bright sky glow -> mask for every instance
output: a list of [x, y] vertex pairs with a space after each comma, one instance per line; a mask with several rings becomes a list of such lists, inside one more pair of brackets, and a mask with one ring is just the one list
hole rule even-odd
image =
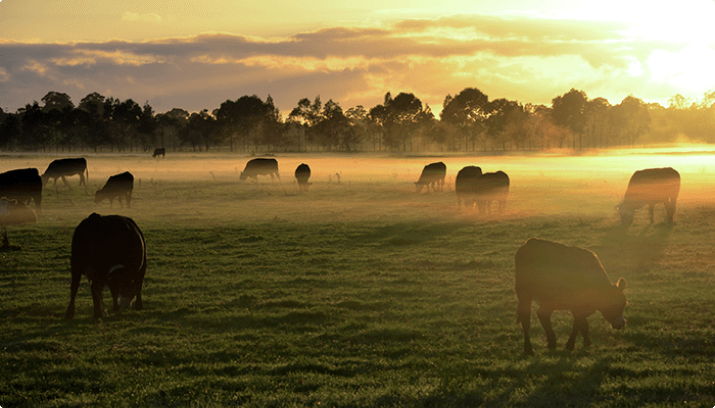
[[75, 103], [91, 92], [150, 104], [160, 113], [177, 106], [192, 111], [217, 108], [223, 101], [254, 93], [264, 99], [270, 94], [281, 111], [290, 111], [302, 97], [332, 99], [346, 109], [360, 104], [368, 108], [382, 102], [385, 93], [412, 92], [439, 113], [444, 97], [468, 87], [477, 87], [492, 99], [501, 98], [549, 105], [553, 98], [575, 88], [585, 91], [590, 98], [603, 97], [615, 105], [628, 95], [663, 104], [676, 93], [695, 100], [715, 88], [711, 67], [715, 57], [715, 3], [711, 0], [688, 0], [666, 3], [626, 0], [584, 1], [551, 0], [461, 1], [397, 0], [387, 4], [383, 1], [332, 2], [275, 0], [271, 2], [123, 0], [115, 2], [34, 0], [29, 8], [26, 0], [7, 0], [0, 3], [0, 107], [11, 112], [51, 91], [68, 93]]

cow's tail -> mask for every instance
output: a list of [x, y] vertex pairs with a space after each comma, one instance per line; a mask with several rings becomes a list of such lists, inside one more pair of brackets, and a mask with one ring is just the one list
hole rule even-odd
[[89, 179], [88, 165], [85, 170], [86, 174], [86, 184], [88, 187]]

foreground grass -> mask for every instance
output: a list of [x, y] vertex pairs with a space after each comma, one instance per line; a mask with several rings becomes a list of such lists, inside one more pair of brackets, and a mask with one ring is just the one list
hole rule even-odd
[[[69, 248], [74, 227], [93, 210], [110, 213], [106, 207], [92, 207], [83, 191], [48, 193], [40, 224], [10, 229], [10, 243], [22, 246], [22, 251], [0, 253], [0, 405], [4, 407], [107, 406], [119, 407], [280, 406], [400, 407], [405, 406], [624, 407], [715, 406], [715, 331], [713, 323], [712, 269], [715, 234], [710, 223], [715, 207], [708, 203], [682, 203], [677, 226], [648, 225], [644, 213], [625, 234], [599, 209], [611, 205], [609, 196], [560, 196], [561, 212], [532, 212], [533, 204], [554, 209], [555, 201], [528, 185], [514, 185], [512, 211], [503, 218], [481, 217], [455, 210], [452, 193], [415, 195], [398, 182], [372, 181], [314, 186], [310, 194], [299, 195], [287, 184], [238, 185], [221, 179], [211, 183], [147, 180], [136, 189], [134, 209], [113, 210], [133, 217], [144, 230], [149, 250], [149, 268], [144, 288], [145, 310], [109, 313], [99, 322], [91, 318], [91, 297], [86, 279], [80, 288], [75, 320], [63, 320], [69, 296]], [[562, 349], [573, 321], [567, 313], [555, 313], [553, 321], [561, 346], [548, 352], [537, 318], [532, 319], [536, 357], [523, 357], [521, 330], [515, 323], [516, 300], [513, 289], [513, 256], [517, 248], [532, 235], [590, 248], [599, 255], [613, 281], [622, 276], [628, 280], [627, 328], [614, 332], [600, 315], [590, 317], [593, 346], [569, 352]]]

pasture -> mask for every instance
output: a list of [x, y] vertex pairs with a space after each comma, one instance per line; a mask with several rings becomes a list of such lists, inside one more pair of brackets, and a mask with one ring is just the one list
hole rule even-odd
[[[259, 176], [259, 183], [239, 182], [239, 174], [249, 157], [238, 155], [172, 153], [161, 159], [145, 154], [85, 155], [89, 165], [89, 190], [78, 186], [78, 177], [69, 178], [72, 190], [50, 184], [43, 192], [43, 209], [38, 224], [8, 227], [9, 242], [22, 250], [0, 252], [0, 407], [132, 407], [479, 407], [658, 407], [715, 405], [715, 251], [715, 168], [711, 152], [665, 151], [620, 151], [613, 154], [563, 155], [398, 157], [385, 155], [277, 155], [282, 182]], [[532, 236], [589, 248], [598, 255], [613, 283], [621, 276], [627, 280], [626, 328], [615, 332], [599, 313], [589, 318], [593, 345], [584, 349], [580, 336], [573, 352], [563, 350], [573, 318], [566, 312], [556, 312], [552, 319], [558, 339], [557, 349], [549, 352], [539, 320], [532, 316], [533, 357], [524, 356], [521, 328], [515, 324], [514, 251]], [[92, 212], [132, 216], [146, 236], [149, 265], [143, 290], [144, 310], [111, 312], [95, 322], [88, 282], [84, 277], [77, 296], [75, 320], [63, 319], [69, 299], [71, 239], [75, 226]], [[616, 207], [634, 170], [671, 165], [681, 173], [682, 185], [674, 227], [665, 224], [665, 209], [658, 205], [654, 224], [650, 226], [646, 208], [637, 211], [633, 225], [625, 232], [620, 228]], [[457, 209], [453, 178], [463, 165], [480, 165], [484, 171], [504, 170], [511, 178], [510, 198], [505, 214], [488, 216]], [[110, 175], [130, 170], [135, 178], [132, 209], [93, 203], [93, 195]], [[447, 163], [446, 191], [415, 194], [415, 184], [424, 165], [438, 160]], [[70, 156], [8, 155], [0, 157], [0, 171], [35, 166], [42, 172], [53, 158]], [[303, 161], [312, 168], [310, 192], [300, 194], [292, 172]], [[111, 298], [105, 289], [104, 308], [111, 308]]]

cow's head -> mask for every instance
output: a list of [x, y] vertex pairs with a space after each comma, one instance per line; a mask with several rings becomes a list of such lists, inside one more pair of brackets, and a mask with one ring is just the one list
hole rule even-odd
[[624, 278], [620, 278], [616, 285], [612, 285], [610, 292], [609, 300], [607, 306], [602, 309], [601, 312], [608, 322], [611, 323], [614, 329], [621, 329], [625, 326], [626, 322], [623, 316], [623, 312], [627, 303], [626, 298], [624, 294], [624, 290], [626, 286], [626, 282]]
[[242, 181], [244, 181], [248, 176], [244, 173], [246, 172], [241, 172], [239, 179]]
[[635, 211], [634, 209], [624, 203], [617, 206], [619, 214], [621, 218], [621, 224], [624, 226], [628, 226], [632, 223]]
[[94, 204], [99, 204], [100, 202], [106, 198], [103, 193], [102, 190], [97, 190], [95, 194]]
[[415, 182], [416, 189], [416, 193], [420, 193], [425, 185], [425, 183]]
[[107, 276], [106, 284], [114, 291], [118, 291], [120, 299], [120, 308], [128, 308], [131, 302], [136, 295], [136, 294], [131, 281], [126, 275], [126, 266], [119, 264], [111, 267]]

